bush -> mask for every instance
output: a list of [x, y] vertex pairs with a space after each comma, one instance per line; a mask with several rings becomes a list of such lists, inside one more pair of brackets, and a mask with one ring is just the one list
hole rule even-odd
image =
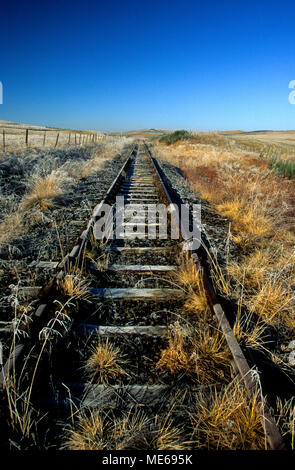
[[165, 135], [159, 138], [159, 141], [168, 144], [166, 145], [170, 145], [180, 140], [185, 140], [191, 138], [191, 133], [185, 130], [178, 130], [174, 132], [167, 135]]
[[295, 162], [288, 160], [286, 160], [280, 159], [276, 157], [273, 157], [268, 159], [268, 164], [270, 169], [275, 171], [279, 176], [283, 176], [291, 178], [295, 178]]
[[184, 130], [177, 130], [175, 132], [161, 136], [159, 139], [159, 141], [167, 144], [168, 145], [172, 144], [180, 140], [185, 140], [189, 139], [193, 141], [193, 142], [197, 144], [221, 146], [224, 147], [228, 146], [228, 142], [225, 137], [213, 132], [191, 132]]

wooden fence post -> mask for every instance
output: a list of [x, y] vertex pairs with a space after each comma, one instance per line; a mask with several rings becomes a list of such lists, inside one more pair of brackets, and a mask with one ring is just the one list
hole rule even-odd
[[56, 140], [55, 147], [56, 149], [58, 142], [59, 138], [59, 134], [58, 132]]
[[70, 144], [71, 137], [71, 133], [69, 133], [69, 137], [68, 144]]
[[28, 147], [29, 137], [29, 129], [26, 129], [25, 143]]
[[3, 148], [5, 152], [5, 131], [3, 128]]
[[45, 146], [46, 136], [46, 130], [44, 131], [43, 142], [43, 146]]

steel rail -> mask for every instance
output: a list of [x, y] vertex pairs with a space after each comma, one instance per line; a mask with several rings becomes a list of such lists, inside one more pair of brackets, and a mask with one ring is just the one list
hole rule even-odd
[[138, 149], [138, 145], [136, 143], [107, 190], [102, 200], [94, 208], [92, 216], [88, 222], [87, 227], [80, 235], [75, 245], [68, 254], [66, 254], [56, 268], [57, 272], [47, 285], [40, 290], [38, 294], [39, 301], [39, 305], [32, 315], [29, 319], [29, 326], [32, 337], [24, 340], [20, 343], [15, 344], [10, 353], [5, 363], [0, 372], [0, 390], [4, 387], [7, 378], [16, 365], [23, 357], [32, 341], [40, 330], [40, 325], [43, 319], [53, 302], [57, 281], [60, 281], [63, 277], [66, 269], [70, 267], [79, 256], [87, 240], [89, 232], [93, 227], [98, 217], [99, 212], [102, 206], [108, 202], [121, 178], [124, 177], [125, 173]]
[[[227, 316], [218, 300], [218, 298], [206, 268], [198, 256], [198, 250], [187, 250], [196, 267], [202, 274], [202, 279], [209, 303], [210, 309], [217, 319], [233, 358], [234, 362], [248, 392], [250, 399], [255, 399], [256, 407], [271, 450], [287, 450], [286, 444], [277, 426], [265, 399], [262, 395], [259, 385], [259, 374], [250, 367], [229, 323]], [[171, 190], [169, 190], [169, 185], [165, 181], [166, 178], [156, 159], [152, 157], [152, 154], [145, 142], [146, 149], [161, 185], [169, 203], [173, 205], [176, 203]], [[172, 210], [171, 215], [175, 217], [180, 229], [181, 234], [186, 241], [190, 239], [179, 215], [179, 211]]]
[[[286, 449], [286, 445], [276, 425], [268, 407], [265, 398], [261, 396], [257, 375], [250, 367], [228, 321], [227, 317], [219, 301], [211, 281], [206, 267], [200, 261], [197, 250], [192, 251], [188, 250], [196, 266], [201, 272], [211, 311], [215, 316], [227, 342], [237, 368], [251, 399], [256, 398], [256, 405], [269, 445], [270, 449], [279, 450]], [[43, 288], [39, 294], [40, 304], [33, 316], [30, 328], [34, 332], [28, 341], [16, 345], [7, 360], [0, 374], [0, 386], [4, 386], [6, 378], [19, 360], [24, 356], [25, 352], [39, 330], [40, 323], [49, 309], [54, 297], [56, 284], [64, 276], [67, 266], [80, 261], [80, 256], [90, 233], [99, 217], [103, 204], [107, 204], [115, 192], [119, 182], [126, 172], [138, 148], [137, 144], [132, 150], [108, 189], [100, 203], [94, 208], [92, 216], [88, 222], [87, 227], [81, 234], [73, 248], [63, 259], [56, 268], [57, 273], [47, 286]], [[187, 242], [189, 238], [178, 211], [174, 210], [174, 206], [179, 204], [168, 183], [167, 178], [156, 159], [152, 155], [150, 149], [144, 141], [145, 147], [156, 175], [166, 199], [171, 206], [171, 214], [176, 220], [183, 238]]]

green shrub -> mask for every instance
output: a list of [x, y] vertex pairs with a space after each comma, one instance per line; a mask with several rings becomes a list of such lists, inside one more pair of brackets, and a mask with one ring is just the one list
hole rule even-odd
[[180, 140], [185, 140], [191, 138], [191, 133], [185, 130], [178, 130], [171, 133], [163, 136], [159, 138], [159, 141], [167, 144], [168, 145], [172, 144]]
[[172, 133], [164, 135], [159, 138], [159, 141], [169, 145], [181, 140], [191, 140], [197, 144], [210, 145], [214, 145], [220, 147], [225, 147], [229, 145], [227, 140], [225, 137], [214, 132], [191, 132], [184, 130], [177, 130]]
[[280, 176], [288, 177], [290, 178], [294, 178], [295, 176], [295, 162], [289, 160], [285, 160], [281, 159], [276, 156], [271, 156], [273, 157], [268, 158], [268, 165], [270, 169], [274, 171]]

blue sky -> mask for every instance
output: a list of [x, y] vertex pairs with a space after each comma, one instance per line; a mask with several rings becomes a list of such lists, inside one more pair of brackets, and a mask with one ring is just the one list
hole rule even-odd
[[173, 0], [105, 1], [19, 1], [11, 0], [0, 4], [0, 37], [1, 43], [0, 80], [3, 84], [3, 102], [0, 106], [0, 119], [59, 127], [115, 131], [145, 128], [216, 130], [231, 129], [295, 129], [295, 106], [289, 103], [289, 82], [295, 79], [295, 1], [232, 1], [228, 0], [210, 1]]

